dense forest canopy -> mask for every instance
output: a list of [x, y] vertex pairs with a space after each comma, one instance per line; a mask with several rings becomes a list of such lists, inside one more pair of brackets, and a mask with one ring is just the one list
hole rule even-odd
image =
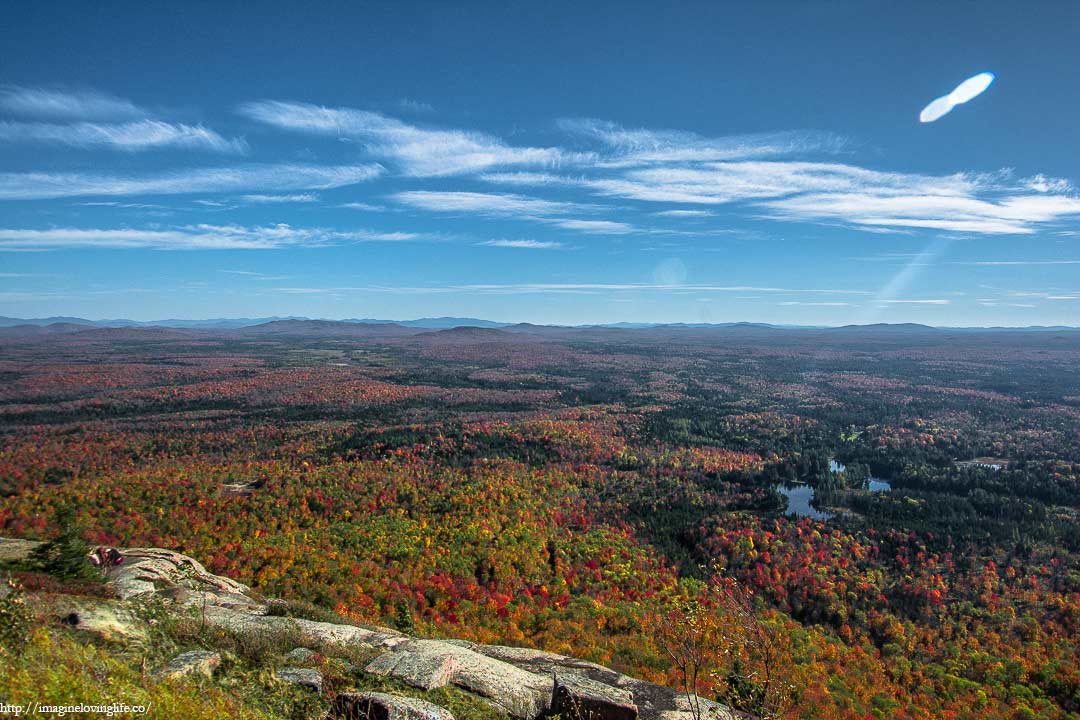
[[[314, 601], [363, 620], [489, 642], [533, 645], [598, 661], [660, 682], [682, 682], [664, 653], [655, 619], [690, 600], [722, 620], [727, 608], [714, 597], [718, 581], [745, 587], [765, 623], [783, 638], [783, 671], [797, 689], [790, 716], [812, 718], [1076, 718], [1080, 708], [1080, 331], [962, 332], [890, 327], [790, 331], [749, 327], [622, 330], [521, 327], [482, 331], [297, 324], [226, 331], [119, 329], [0, 337], [0, 535], [51, 538], [54, 509], [73, 504], [90, 543], [166, 546], [206, 560], [208, 567], [274, 595]], [[787, 515], [783, 488], [806, 485], [828, 521]], [[716, 676], [704, 688], [730, 701], [731, 684]], [[887, 481], [888, 490], [871, 492], [869, 478]]]

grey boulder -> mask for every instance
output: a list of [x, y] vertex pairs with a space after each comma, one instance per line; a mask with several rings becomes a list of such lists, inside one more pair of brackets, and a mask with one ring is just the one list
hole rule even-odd
[[323, 689], [323, 674], [317, 670], [306, 668], [285, 667], [277, 670], [276, 675], [278, 680], [295, 684], [321, 694]]
[[327, 720], [454, 720], [452, 714], [444, 708], [420, 699], [375, 692], [342, 693], [337, 696], [327, 716]]
[[364, 669], [367, 673], [393, 677], [415, 687], [428, 690], [450, 685], [466, 690], [492, 701], [514, 717], [523, 720], [532, 720], [548, 710], [553, 692], [553, 681], [551, 677], [532, 673], [505, 662], [484, 655], [461, 645], [432, 640], [413, 640], [395, 646], [392, 651], [376, 658]]
[[577, 674], [564, 672], [555, 674], [551, 713], [560, 715], [563, 720], [637, 720], [638, 710], [630, 691], [608, 685]]
[[160, 673], [163, 678], [176, 678], [194, 675], [202, 675], [208, 678], [212, 677], [215, 670], [220, 664], [221, 658], [220, 653], [201, 650], [184, 652], [172, 659]]

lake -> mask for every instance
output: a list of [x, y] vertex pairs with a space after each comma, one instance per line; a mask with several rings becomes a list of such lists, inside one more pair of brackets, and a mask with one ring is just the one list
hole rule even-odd
[[[889, 481], [871, 476], [868, 478], [867, 485], [868, 492], [887, 492], [891, 491], [891, 485]], [[840, 473], [846, 471], [846, 466], [842, 463], [834, 459], [829, 459], [829, 470], [834, 473]]]
[[869, 477], [868, 480], [868, 490], [871, 492], [887, 492], [891, 491], [891, 483], [888, 481], [873, 477]]
[[816, 509], [811, 504], [814, 498], [814, 488], [805, 484], [791, 485], [780, 484], [774, 487], [787, 498], [787, 505], [785, 514], [801, 517], [808, 517], [819, 520], [826, 520], [832, 518], [833, 514]]

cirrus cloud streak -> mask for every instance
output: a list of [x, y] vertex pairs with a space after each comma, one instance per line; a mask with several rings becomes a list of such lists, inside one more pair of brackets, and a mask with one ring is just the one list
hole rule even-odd
[[244, 139], [227, 139], [212, 130], [199, 125], [174, 124], [157, 120], [145, 119], [121, 124], [107, 124], [82, 122], [66, 125], [48, 123], [0, 122], [0, 141], [16, 142], [25, 141], [59, 144], [84, 148], [99, 146], [131, 152], [162, 148], [198, 149], [222, 153], [244, 153], [249, 149]]
[[362, 230], [341, 231], [322, 228], [299, 228], [284, 224], [253, 226], [199, 224], [166, 229], [135, 229], [125, 228], [103, 229], [63, 228], [39, 229], [0, 229], [0, 251], [51, 250], [69, 248], [191, 250], [240, 250], [271, 249], [302, 246], [313, 247], [352, 242], [401, 242], [434, 239], [417, 233]]
[[28, 172], [24, 173], [0, 173], [0, 200], [37, 199], [89, 196], [167, 195], [172, 194], [265, 191], [318, 190], [347, 186], [375, 178], [384, 172], [380, 165], [323, 166], [292, 164], [271, 164], [213, 168], [199, 168], [138, 176], [126, 176], [105, 174]]
[[553, 148], [515, 147], [482, 132], [419, 127], [375, 112], [349, 108], [332, 108], [303, 103], [266, 100], [244, 104], [239, 108], [240, 113], [252, 119], [281, 129], [305, 133], [358, 139], [364, 142], [369, 152], [396, 164], [404, 174], [421, 177], [446, 176], [478, 171], [495, 166], [520, 165], [539, 165], [554, 166], [586, 157]]

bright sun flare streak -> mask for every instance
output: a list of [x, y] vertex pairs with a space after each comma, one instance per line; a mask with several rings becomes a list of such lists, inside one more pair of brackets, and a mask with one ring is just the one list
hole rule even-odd
[[923, 109], [920, 114], [920, 122], [927, 123], [936, 121], [948, 113], [956, 106], [967, 102], [984, 92], [994, 81], [996, 76], [991, 72], [982, 72], [964, 81], [948, 94], [934, 100]]

